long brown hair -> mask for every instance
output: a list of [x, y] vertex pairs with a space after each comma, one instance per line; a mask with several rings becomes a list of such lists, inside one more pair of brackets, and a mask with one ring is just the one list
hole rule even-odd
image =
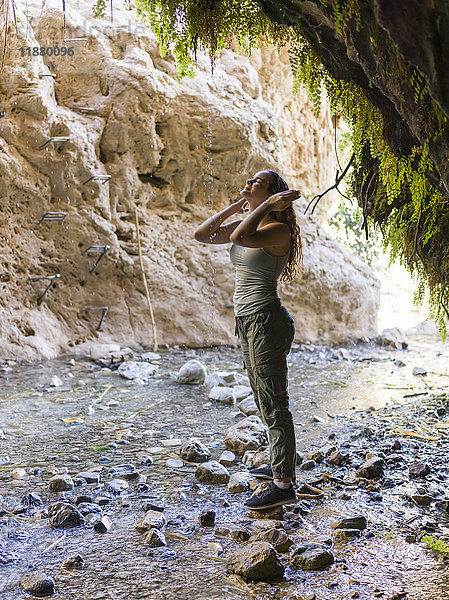
[[[298, 223], [296, 218], [296, 214], [293, 206], [292, 206], [283, 211], [271, 211], [270, 215], [277, 221], [288, 225], [291, 233], [291, 239], [290, 252], [288, 261], [281, 274], [280, 281], [291, 281], [295, 276], [299, 265], [301, 265], [303, 260], [302, 240]], [[285, 180], [276, 172], [268, 169], [263, 170], [271, 175], [271, 179], [268, 189], [270, 195], [290, 189]]]

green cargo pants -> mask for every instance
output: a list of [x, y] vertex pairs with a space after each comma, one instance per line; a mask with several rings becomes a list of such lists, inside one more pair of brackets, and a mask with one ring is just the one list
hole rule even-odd
[[294, 323], [292, 317], [278, 300], [266, 306], [262, 311], [246, 316], [236, 318], [236, 335], [240, 339], [245, 366], [256, 403], [262, 418], [268, 429], [269, 447], [273, 474], [276, 479], [290, 478], [295, 479], [296, 452], [295, 435], [292, 415], [289, 409], [289, 403], [287, 373], [287, 358], [294, 336]]

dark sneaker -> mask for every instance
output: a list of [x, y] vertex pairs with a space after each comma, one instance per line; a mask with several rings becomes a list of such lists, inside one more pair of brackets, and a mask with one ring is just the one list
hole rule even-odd
[[251, 510], [261, 510], [271, 508], [277, 506], [294, 502], [296, 499], [295, 491], [292, 485], [287, 489], [281, 489], [276, 486], [274, 482], [270, 482], [263, 490], [249, 498], [245, 503], [245, 507]]
[[256, 468], [249, 470], [249, 474], [257, 478], [262, 479], [269, 480], [273, 480], [273, 474], [272, 469], [270, 465], [266, 465], [258, 468]]

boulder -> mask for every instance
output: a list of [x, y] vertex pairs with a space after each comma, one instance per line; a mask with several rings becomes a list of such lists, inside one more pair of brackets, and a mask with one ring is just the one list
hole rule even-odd
[[334, 563], [335, 559], [333, 554], [329, 549], [325, 548], [318, 544], [305, 544], [294, 547], [291, 554], [291, 561], [293, 566], [306, 570], [318, 570], [323, 569]]
[[80, 511], [74, 506], [70, 504], [61, 502], [51, 504], [48, 508], [49, 522], [52, 527], [57, 528], [73, 528], [84, 524], [85, 520]]
[[233, 387], [233, 388], [235, 396], [236, 402], [239, 402], [245, 399], [251, 395], [252, 393], [251, 387], [242, 385], [237, 385]]
[[159, 530], [163, 528], [166, 524], [166, 519], [163, 513], [159, 511], [153, 510], [148, 510], [145, 514], [143, 518], [135, 525], [136, 530], [142, 533], [146, 532], [153, 528]]
[[270, 528], [268, 529], [256, 532], [251, 536], [250, 541], [264, 541], [270, 543], [274, 547], [276, 551], [282, 553], [287, 552], [292, 545], [293, 545], [293, 541], [289, 538], [285, 532], [280, 529], [274, 528]]
[[240, 383], [241, 377], [240, 373], [235, 372], [231, 372], [221, 371], [219, 372], [213, 372], [208, 374], [205, 380], [205, 385], [211, 388], [214, 387], [223, 386], [225, 387], [234, 386]]
[[156, 528], [151, 528], [145, 536], [144, 541], [149, 544], [150, 547], [163, 547], [167, 545], [166, 541], [165, 536], [160, 530]]
[[126, 361], [121, 363], [118, 369], [118, 373], [123, 377], [130, 380], [138, 379], [146, 380], [149, 378], [154, 376], [157, 371], [158, 367], [156, 365], [146, 362]]
[[74, 485], [73, 479], [70, 475], [66, 474], [57, 474], [50, 478], [49, 483], [49, 488], [51, 492], [58, 492], [67, 491], [73, 489]]
[[253, 395], [251, 395], [246, 398], [238, 403], [237, 406], [241, 412], [248, 416], [254, 415], [258, 415], [259, 411], [255, 401]]
[[203, 483], [226, 484], [230, 481], [230, 475], [227, 469], [217, 461], [209, 461], [199, 465], [196, 470], [195, 476], [199, 481]]
[[272, 545], [266, 542], [261, 541], [250, 543], [237, 549], [229, 555], [226, 564], [227, 571], [252, 580], [273, 581], [281, 579], [284, 574], [284, 567], [280, 561], [278, 556]]
[[176, 379], [177, 383], [184, 384], [204, 384], [207, 372], [206, 366], [198, 360], [193, 359], [188, 361], [182, 366], [177, 375]]
[[209, 393], [209, 399], [216, 402], [230, 405], [234, 404], [235, 400], [235, 395], [232, 387], [214, 386], [216, 387], [212, 387]]
[[49, 576], [41, 572], [33, 572], [22, 575], [20, 579], [20, 586], [24, 591], [37, 597], [44, 597], [53, 595], [55, 591], [55, 584], [53, 579]]
[[233, 473], [230, 478], [228, 484], [228, 490], [232, 493], [238, 493], [246, 491], [250, 489], [250, 485], [254, 478], [246, 471], [238, 471], [240, 472]]
[[226, 447], [241, 457], [247, 450], [255, 450], [267, 443], [267, 434], [264, 426], [260, 418], [254, 415], [252, 415], [227, 428], [224, 440]]
[[357, 477], [360, 477], [368, 479], [376, 479], [382, 477], [384, 472], [385, 462], [382, 458], [375, 456], [368, 460], [362, 465], [357, 469], [356, 473]]
[[351, 517], [341, 518], [331, 523], [331, 527], [334, 529], [355, 529], [362, 530], [367, 527], [367, 520], [365, 516], [361, 515], [362, 516], [357, 516]]
[[397, 349], [406, 349], [408, 346], [408, 342], [405, 334], [402, 329], [396, 327], [383, 330], [376, 339], [377, 343], [383, 345], [387, 345]]
[[182, 459], [189, 462], [202, 462], [206, 461], [211, 457], [211, 453], [207, 447], [198, 439], [192, 437], [192, 438], [183, 440], [180, 448], [179, 453]]
[[232, 466], [235, 462], [236, 461], [236, 457], [234, 453], [230, 451], [223, 451], [220, 456], [219, 460], [218, 461], [219, 463], [226, 467]]

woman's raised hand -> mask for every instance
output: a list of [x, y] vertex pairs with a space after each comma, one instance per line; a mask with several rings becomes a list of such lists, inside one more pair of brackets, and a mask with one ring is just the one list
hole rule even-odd
[[294, 204], [292, 203], [301, 196], [300, 190], [289, 189], [284, 191], [279, 192], [269, 197], [268, 200], [271, 210], [279, 211], [283, 211]]

